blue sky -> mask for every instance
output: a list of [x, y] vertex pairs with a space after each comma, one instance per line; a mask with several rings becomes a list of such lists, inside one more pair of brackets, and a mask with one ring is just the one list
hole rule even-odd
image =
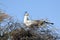
[[12, 16], [16, 17], [21, 21], [23, 21], [23, 17], [26, 10], [30, 15], [30, 18], [33, 19], [40, 19], [43, 18], [41, 19], [46, 18], [44, 19], [48, 18], [51, 22], [54, 22], [56, 27], [60, 29], [59, 25], [60, 27], [60, 0], [0, 0], [0, 8], [2, 9], [7, 13]]

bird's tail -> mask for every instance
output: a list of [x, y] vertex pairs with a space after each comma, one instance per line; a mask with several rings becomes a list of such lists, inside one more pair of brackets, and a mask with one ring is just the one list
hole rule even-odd
[[53, 25], [54, 23], [44, 21], [44, 23]]

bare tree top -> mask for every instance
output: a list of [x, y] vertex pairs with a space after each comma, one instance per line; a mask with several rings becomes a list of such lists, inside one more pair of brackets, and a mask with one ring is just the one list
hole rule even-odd
[[9, 15], [4, 12], [0, 10], [0, 22], [4, 20], [5, 19], [9, 18]]

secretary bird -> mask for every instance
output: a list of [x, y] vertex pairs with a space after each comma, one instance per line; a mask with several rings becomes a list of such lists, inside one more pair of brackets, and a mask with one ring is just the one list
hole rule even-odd
[[29, 14], [26, 12], [24, 16], [24, 23], [27, 27], [31, 27], [35, 26], [40, 27], [46, 24], [52, 24], [53, 26], [54, 23], [47, 22], [42, 20], [30, 20], [29, 18]]

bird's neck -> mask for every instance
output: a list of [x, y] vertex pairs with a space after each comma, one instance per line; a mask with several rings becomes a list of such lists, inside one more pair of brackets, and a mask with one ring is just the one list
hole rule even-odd
[[29, 20], [28, 16], [24, 16], [24, 23], [25, 23]]

